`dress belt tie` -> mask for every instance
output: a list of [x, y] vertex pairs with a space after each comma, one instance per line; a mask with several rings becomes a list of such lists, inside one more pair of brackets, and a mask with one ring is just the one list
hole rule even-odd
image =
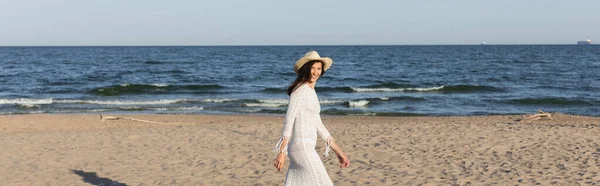
[[316, 143], [316, 139], [312, 138], [293, 138], [291, 141], [291, 142], [296, 143]]

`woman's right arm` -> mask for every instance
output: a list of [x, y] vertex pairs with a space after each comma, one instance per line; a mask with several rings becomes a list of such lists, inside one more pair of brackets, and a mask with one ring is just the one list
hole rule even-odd
[[[275, 160], [274, 161], [274, 166], [276, 167], [277, 171], [280, 171], [283, 167], [285, 163], [286, 152], [285, 154], [284, 151], [285, 153], [287, 147], [281, 146], [278, 154]], [[287, 144], [288, 140], [288, 138], [283, 138], [282, 141], [283, 144]]]
[[295, 119], [299, 111], [300, 106], [301, 102], [301, 95], [292, 93], [288, 106], [288, 110], [287, 111], [286, 116], [282, 130], [282, 136], [276, 146], [274, 151], [278, 152], [277, 158], [275, 160], [274, 165], [279, 172], [284, 165], [285, 161], [285, 157], [287, 154], [287, 150], [289, 139], [291, 136], [294, 124]]

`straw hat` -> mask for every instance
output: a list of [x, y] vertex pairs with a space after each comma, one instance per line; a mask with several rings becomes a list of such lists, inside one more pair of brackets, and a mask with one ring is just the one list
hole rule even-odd
[[323, 62], [323, 70], [326, 71], [331, 67], [332, 63], [332, 59], [325, 57], [322, 58], [316, 51], [310, 51], [303, 56], [305, 57], [300, 58], [296, 63], [294, 67], [294, 71], [297, 73], [302, 66], [308, 62], [311, 61], [315, 60]]

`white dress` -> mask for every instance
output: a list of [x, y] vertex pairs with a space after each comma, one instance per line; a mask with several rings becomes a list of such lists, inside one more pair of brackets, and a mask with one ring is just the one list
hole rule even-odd
[[[290, 159], [290, 163], [285, 182], [285, 186], [312, 186], [333, 185], [331, 180], [320, 158], [315, 149], [317, 138], [317, 132], [326, 142], [326, 147], [325, 156], [327, 156], [330, 148], [329, 146], [333, 139], [323, 124], [320, 117], [320, 105], [315, 90], [311, 88], [306, 84], [301, 85], [291, 94], [285, 121], [282, 132], [282, 137], [276, 146], [275, 151], [279, 151], [281, 146], [284, 145], [284, 153], [288, 154]], [[282, 144], [284, 138], [289, 139], [287, 144]]]

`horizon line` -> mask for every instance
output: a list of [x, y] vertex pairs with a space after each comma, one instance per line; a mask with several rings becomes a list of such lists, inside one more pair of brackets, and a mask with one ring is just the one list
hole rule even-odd
[[[230, 45], [226, 44], [220, 45], [157, 45], [0, 45], [0, 47], [252, 47], [282, 46], [486, 46], [490, 45], [495, 46], [520, 45], [580, 45], [575, 43], [576, 44], [318, 44], [314, 45], [302, 44], [296, 44], [282, 45], [278, 44], [240, 45]], [[588, 44], [591, 45], [596, 45], [594, 44]]]

